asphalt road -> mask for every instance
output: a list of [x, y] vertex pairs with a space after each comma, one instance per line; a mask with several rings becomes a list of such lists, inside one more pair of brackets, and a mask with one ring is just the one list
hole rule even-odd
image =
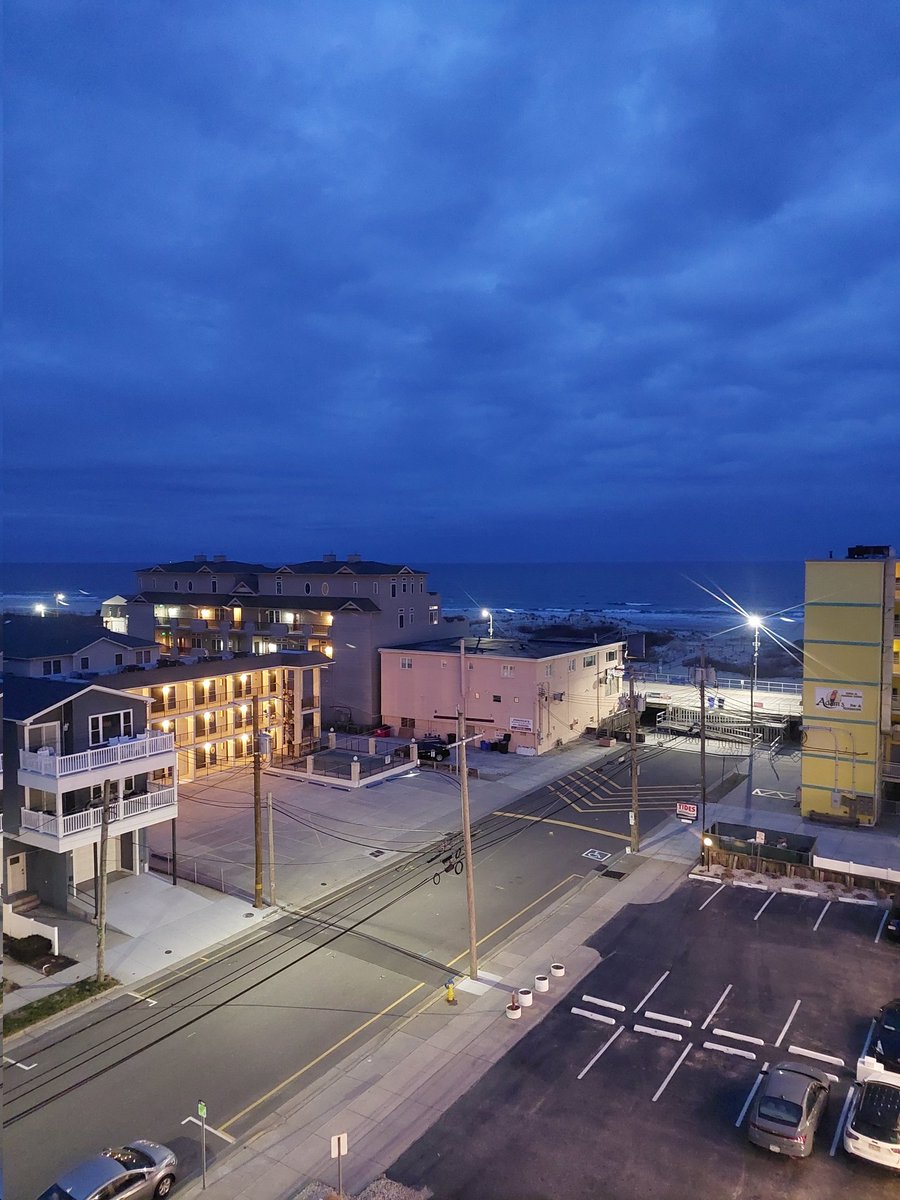
[[[98, 1148], [143, 1135], [173, 1147], [183, 1162], [182, 1175], [199, 1169], [198, 1129], [192, 1120], [199, 1098], [207, 1102], [210, 1126], [238, 1139], [271, 1107], [330, 1068], [361, 1039], [387, 1032], [433, 994], [450, 974], [465, 972], [468, 946], [463, 875], [454, 873], [462, 842], [460, 837], [387, 867], [306, 912], [272, 919], [240, 942], [175, 970], [140, 992], [143, 999], [120, 996], [61, 1029], [29, 1042], [26, 1059], [6, 1064], [4, 1075], [4, 1141], [7, 1200], [31, 1200], [62, 1171]], [[533, 915], [621, 853], [628, 842], [629, 785], [624, 765], [607, 762], [605, 769], [583, 768], [477, 823], [473, 830], [480, 954], [487, 955]], [[671, 813], [675, 801], [696, 794], [696, 757], [652, 751], [641, 754], [641, 835]]]
[[[696, 1195], [713, 1200], [808, 1200], [882, 1200], [897, 1193], [897, 1179], [885, 1170], [845, 1155], [840, 1145], [840, 1123], [849, 1088], [878, 1007], [896, 993], [900, 957], [897, 946], [875, 941], [883, 913], [879, 909], [800, 897], [688, 882], [659, 905], [628, 907], [593, 939], [604, 961], [392, 1167], [389, 1176], [410, 1185], [430, 1187], [437, 1200], [556, 1200], [560, 1195], [615, 1200], [685, 1200]], [[830, 1103], [811, 1158], [799, 1161], [782, 1158], [748, 1144], [744, 1109], [763, 1065], [791, 1059], [808, 1062], [834, 1074]]]

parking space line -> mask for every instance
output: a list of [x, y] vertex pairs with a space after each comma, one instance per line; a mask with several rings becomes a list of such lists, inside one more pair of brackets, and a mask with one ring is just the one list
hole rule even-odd
[[712, 1033], [717, 1036], [725, 1036], [737, 1040], [761, 1046], [765, 1044], [763, 1039], [749, 1035], [745, 1035], [715, 1027]]
[[754, 917], [754, 921], [757, 921], [767, 907], [778, 893], [772, 892], [763, 904]]
[[624, 1030], [624, 1027], [620, 1026], [610, 1037], [599, 1050], [578, 1075], [576, 1079], [580, 1080], [584, 1077], [602, 1055]]
[[794, 1018], [802, 1000], [798, 999], [795, 1003], [787, 1020], [774, 1044], [776, 1047], [780, 1047], [784, 1037]]
[[[230, 1144], [236, 1143], [236, 1138], [219, 1129], [207, 1124], [205, 1127], [207, 1132], [215, 1134]], [[195, 1116], [191, 1115], [181, 1122], [182, 1126], [190, 1122], [201, 1126], [201, 1121]]]
[[675, 1024], [687, 1027], [691, 1027], [692, 1021], [688, 1019], [677, 1017], [645, 1010], [645, 1016], [654, 1019], [664, 1022]]
[[855, 1093], [855, 1084], [851, 1083], [840, 1116], [829, 1152], [830, 1156], [834, 1156], [839, 1142], [841, 1138], [846, 1121], [849, 1108], [853, 1097]]
[[604, 1014], [595, 1013], [588, 1010], [577, 1007], [572, 1007], [570, 1011], [574, 1014], [584, 1016], [592, 1020], [608, 1024], [616, 1024], [615, 1019]]
[[719, 888], [708, 897], [699, 907], [698, 911], [701, 911], [727, 886], [723, 883]]
[[825, 905], [815, 923], [813, 928], [816, 932], [824, 917], [831, 906], [832, 901], [828, 901]]
[[716, 1050], [728, 1054], [743, 1057], [755, 1061], [757, 1056], [752, 1052], [736, 1047], [727, 1046], [711, 1042], [703, 1042], [704, 1049]]
[[844, 1059], [812, 1051], [797, 1045], [792, 1044], [787, 1048], [790, 1053], [796, 1054], [840, 1066], [845, 1066]]
[[890, 914], [890, 910], [886, 908], [874, 940], [876, 944], [880, 941], [882, 934], [884, 928]]
[[729, 983], [703, 1023], [701, 1028], [705, 1029], [713, 1018], [720, 1007], [731, 990], [733, 985]]
[[605, 1007], [621, 1012], [626, 1012], [625, 1006], [617, 1003], [585, 994], [581, 997], [583, 1001], [592, 1003], [600, 1006]]
[[671, 1040], [682, 1041], [682, 1035], [669, 1030], [662, 1030], [640, 1024], [634, 1024], [633, 1031], [646, 1033], [650, 1035]]
[[867, 1054], [870, 1042], [875, 1028], [876, 1022], [874, 1018], [871, 1021], [859, 1058], [865, 1058]]
[[652, 1102], [656, 1102], [663, 1092], [673, 1076], [693, 1047], [693, 1043], [688, 1043], [685, 1047], [677, 1060], [652, 1098]]
[[669, 975], [670, 971], [667, 970], [657, 981], [650, 990], [633, 1010], [634, 1014], [640, 1011], [640, 1010], [653, 994]]
[[765, 1062], [755, 1081], [752, 1086], [738, 1117], [735, 1123], [735, 1128], [740, 1128], [761, 1082], [769, 1066], [769, 1062]]

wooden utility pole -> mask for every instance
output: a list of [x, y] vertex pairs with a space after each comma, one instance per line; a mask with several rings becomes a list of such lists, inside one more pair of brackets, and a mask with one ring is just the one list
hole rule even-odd
[[633, 676], [629, 673], [630, 749], [631, 803], [630, 819], [631, 823], [630, 831], [631, 837], [630, 848], [632, 853], [638, 853], [640, 844], [639, 807], [639, 775], [637, 729], [637, 710]]
[[252, 698], [253, 773], [254, 799], [255, 880], [254, 887], [254, 908], [263, 908], [262, 821], [261, 787], [260, 736], [258, 702], [258, 697], [255, 693]]
[[465, 714], [459, 710], [457, 720], [458, 761], [462, 815], [469, 942], [469, 972], [471, 980], [477, 979], [477, 941], [473, 861], [467, 771], [465, 723]]
[[105, 966], [105, 944], [107, 909], [107, 892], [108, 888], [107, 869], [109, 831], [111, 781], [103, 780], [102, 791], [101, 829], [97, 885], [97, 965], [96, 978], [98, 983], [102, 983], [106, 977]]

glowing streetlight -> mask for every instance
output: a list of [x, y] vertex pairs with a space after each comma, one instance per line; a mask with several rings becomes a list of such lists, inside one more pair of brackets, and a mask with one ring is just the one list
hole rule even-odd
[[748, 788], [747, 803], [749, 808], [752, 799], [753, 779], [753, 759], [755, 744], [755, 692], [758, 671], [759, 633], [760, 629], [763, 625], [763, 618], [752, 614], [747, 616], [747, 624], [754, 632], [753, 649], [753, 654], [750, 684], [750, 729], [748, 771]]
[[492, 639], [494, 635], [493, 632], [493, 616], [491, 611], [483, 607], [481, 614], [482, 619], [488, 620], [489, 624], [488, 637]]
[[44, 617], [46, 612], [46, 605], [39, 603], [34, 605], [34, 610], [37, 615]]

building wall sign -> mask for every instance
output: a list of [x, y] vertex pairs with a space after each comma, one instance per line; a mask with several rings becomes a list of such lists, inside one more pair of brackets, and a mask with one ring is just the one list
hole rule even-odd
[[863, 710], [863, 694], [859, 689], [815, 688], [815, 706], [826, 710], [849, 711], [858, 712]]
[[509, 728], [511, 732], [533, 732], [533, 722], [531, 718], [513, 717], [509, 717]]

